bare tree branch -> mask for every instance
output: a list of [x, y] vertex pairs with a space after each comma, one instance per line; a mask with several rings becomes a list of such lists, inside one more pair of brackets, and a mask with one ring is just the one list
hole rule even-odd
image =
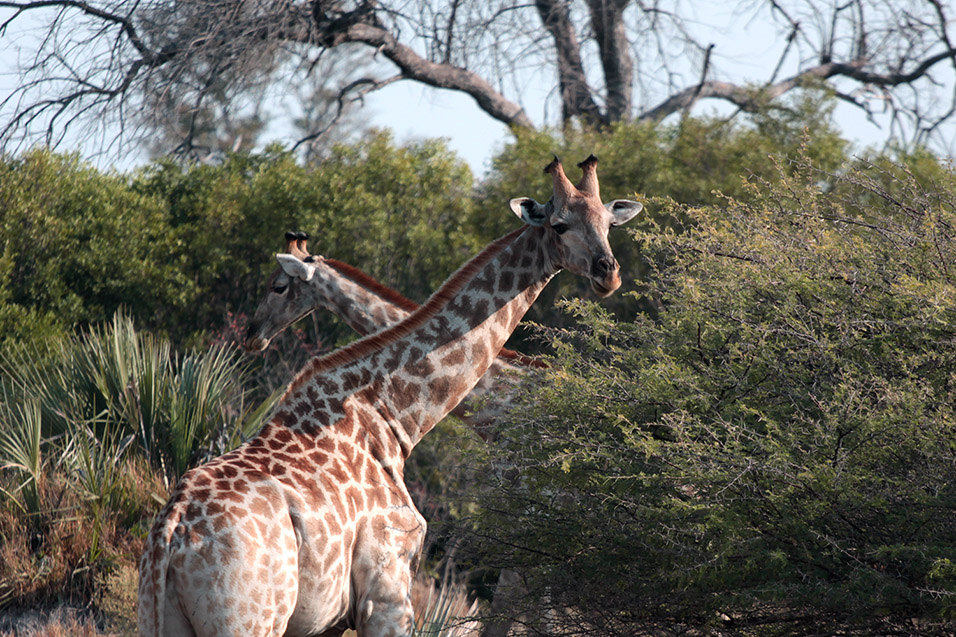
[[336, 112], [324, 127], [309, 133], [297, 140], [291, 149], [294, 151], [301, 147], [314, 144], [330, 133], [334, 129], [348, 109], [348, 103], [361, 102], [369, 93], [400, 80], [405, 79], [402, 75], [396, 75], [384, 80], [378, 80], [371, 78], [361, 78], [342, 88], [336, 99]]
[[405, 78], [417, 81], [434, 87], [461, 91], [473, 97], [480, 107], [491, 116], [507, 124], [520, 127], [531, 127], [532, 123], [521, 107], [506, 99], [480, 76], [468, 70], [432, 62], [421, 57], [409, 47], [400, 43], [386, 30], [365, 24], [354, 24], [343, 34], [342, 42], [359, 42], [373, 46], [399, 68]]
[[633, 78], [633, 63], [629, 50], [623, 14], [628, 5], [627, 0], [588, 0], [591, 17], [591, 22], [600, 55], [601, 65], [604, 72], [607, 96], [607, 111], [603, 120], [613, 122], [628, 118], [631, 113]]
[[580, 50], [580, 43], [571, 19], [569, 3], [564, 0], [535, 0], [535, 4], [544, 27], [551, 36], [554, 42], [562, 108], [562, 120], [567, 121], [574, 117], [584, 117], [596, 122], [602, 121], [603, 117], [588, 85]]
[[[348, 64], [335, 86], [314, 95], [328, 102], [327, 114], [335, 123], [344, 104], [360, 104], [368, 93], [400, 79], [470, 95], [485, 114], [514, 128], [535, 126], [524, 106], [528, 84], [553, 83], [553, 101], [560, 104], [560, 124], [577, 119], [603, 124], [625, 119], [658, 121], [707, 100], [723, 101], [752, 114], [795, 90], [823, 88], [872, 117], [889, 121], [891, 135], [906, 131], [918, 141], [939, 133], [941, 125], [956, 120], [956, 48], [950, 35], [949, 5], [941, 0], [846, 0], [836, 4], [820, 0], [738, 0], [738, 9], [781, 36], [776, 65], [751, 78], [729, 73], [705, 29], [683, 5], [649, 0], [202, 0], [186, 3], [171, 0], [0, 0], [0, 38], [19, 38], [12, 25], [44, 18], [43, 36], [26, 47], [17, 87], [1, 100], [0, 142], [6, 150], [39, 139], [55, 144], [83, 122], [93, 122], [104, 132], [118, 126], [127, 135], [143, 131], [173, 131], [181, 151], [208, 146], [209, 127], [226, 120], [239, 122], [243, 109], [255, 120], [265, 87], [281, 87], [304, 61], [325, 55], [345, 60], [358, 48], [379, 62], [384, 80]], [[327, 121], [305, 134], [324, 137]], [[235, 134], [223, 141], [231, 148]]]
[[711, 44], [708, 48], [702, 66], [700, 81], [688, 99], [686, 104], [683, 108], [684, 116], [688, 114], [690, 110], [700, 97], [701, 92], [706, 80], [710, 64], [711, 54], [715, 45]]
[[643, 120], [658, 121], [693, 104], [695, 100], [703, 98], [718, 98], [731, 102], [745, 111], [755, 111], [764, 102], [775, 99], [788, 92], [813, 80], [824, 80], [836, 77], [844, 77], [856, 80], [863, 84], [881, 87], [892, 87], [911, 83], [926, 76], [929, 70], [941, 61], [956, 59], [956, 49], [949, 49], [921, 61], [913, 71], [883, 74], [865, 71], [866, 60], [856, 60], [850, 63], [829, 62], [807, 69], [796, 75], [758, 90], [750, 90], [739, 85], [725, 82], [705, 82], [677, 93], [655, 107], [640, 114], [637, 119]]

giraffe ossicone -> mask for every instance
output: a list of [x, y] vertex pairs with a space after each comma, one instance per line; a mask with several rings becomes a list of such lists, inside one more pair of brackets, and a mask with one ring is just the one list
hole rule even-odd
[[636, 202], [601, 204], [593, 160], [582, 163], [584, 176], [577, 186], [570, 183], [558, 161], [549, 165], [554, 195], [546, 205], [524, 199], [512, 201], [513, 212], [533, 222], [496, 240], [451, 276], [424, 305], [390, 328], [308, 363], [293, 381], [270, 420], [256, 437], [229, 453], [184, 474], [148, 535], [140, 565], [138, 624], [142, 635], [336, 635], [353, 626], [360, 636], [407, 634], [414, 618], [408, 594], [425, 535], [425, 521], [414, 506], [403, 482], [404, 462], [417, 442], [474, 387], [544, 286], [562, 268], [587, 278], [597, 294], [608, 295], [620, 286], [619, 268], [607, 241], [608, 229], [631, 218], [642, 206]]

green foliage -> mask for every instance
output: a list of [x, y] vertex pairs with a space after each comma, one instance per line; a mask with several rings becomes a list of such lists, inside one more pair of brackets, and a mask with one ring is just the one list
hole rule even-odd
[[304, 187], [305, 171], [296, 165], [290, 155], [279, 150], [270, 150], [260, 155], [232, 154], [220, 165], [182, 165], [166, 159], [143, 169], [133, 180], [132, 189], [165, 201], [171, 248], [166, 259], [185, 275], [192, 291], [189, 303], [170, 309], [160, 324], [176, 342], [193, 342], [210, 330], [222, 325], [227, 313], [246, 307], [263, 279], [264, 263], [280, 248], [283, 233], [295, 225], [295, 214], [307, 205]]
[[170, 484], [190, 467], [233, 448], [260, 428], [279, 395], [277, 391], [260, 404], [250, 403], [244, 384], [249, 369], [232, 345], [216, 345], [203, 352], [177, 353], [166, 339], [135, 331], [130, 317], [117, 313], [111, 322], [71, 338], [62, 337], [46, 344], [46, 356], [39, 357], [24, 344], [10, 349], [0, 363], [0, 579], [0, 606], [22, 601], [65, 598], [89, 605], [118, 563], [133, 561]]
[[283, 232], [294, 228], [313, 234], [315, 250], [364, 267], [376, 277], [421, 301], [479, 246], [462, 228], [471, 210], [472, 177], [468, 168], [438, 140], [397, 146], [387, 133], [377, 133], [356, 144], [335, 146], [329, 158], [315, 169], [297, 164], [292, 154], [275, 147], [257, 155], [232, 154], [220, 165], [182, 165], [163, 159], [129, 176], [101, 173], [72, 157], [39, 150], [0, 163], [0, 348], [27, 341], [37, 346], [75, 327], [83, 328], [108, 319], [122, 306], [144, 327], [167, 334], [175, 343], [198, 343], [223, 326], [229, 312], [251, 312], [266, 278], [275, 266], [272, 256], [284, 247]]
[[[299, 229], [311, 234], [310, 250], [359, 265], [380, 280], [421, 301], [456, 267], [475, 251], [476, 243], [461, 232], [469, 210], [472, 179], [469, 169], [437, 140], [397, 147], [387, 133], [377, 133], [356, 144], [335, 146], [326, 160], [314, 169], [297, 165], [292, 154], [274, 148], [260, 155], [234, 154], [220, 166], [184, 166], [165, 160], [144, 170], [133, 182], [134, 190], [166, 201], [173, 249], [167, 258], [190, 279], [198, 293], [165, 322], [178, 341], [187, 335], [221, 326], [228, 312], [252, 312], [262, 291], [265, 279], [276, 268], [273, 255], [284, 248], [284, 232]], [[322, 316], [319, 326], [335, 340], [349, 333]]]
[[135, 309], [137, 317], [162, 316], [166, 307], [181, 305], [187, 300], [189, 286], [185, 275], [166, 259], [170, 248], [162, 203], [154, 197], [132, 191], [126, 178], [113, 174], [104, 174], [79, 162], [76, 157], [35, 150], [15, 159], [0, 159], [0, 245], [4, 246], [0, 266], [0, 341], [38, 340], [60, 333], [61, 329], [106, 320], [122, 305]]
[[554, 347], [553, 367], [531, 386], [526, 401], [513, 414], [494, 465], [520, 469], [519, 479], [502, 470], [477, 525], [479, 563], [505, 564], [530, 577], [530, 606], [546, 603], [576, 611], [551, 615], [552, 626], [626, 633], [650, 627], [708, 624], [724, 613], [740, 627], [770, 626], [799, 617], [815, 627], [829, 621], [874, 622], [952, 615], [956, 593], [956, 531], [949, 514], [956, 506], [956, 383], [956, 268], [956, 174], [937, 172], [939, 190], [927, 188], [902, 169], [852, 171], [827, 188], [841, 193], [840, 198], [821, 191], [827, 176], [799, 161], [782, 164], [773, 182], [749, 179], [740, 198], [725, 198], [719, 206], [670, 206], [661, 211], [672, 223], [645, 222], [634, 235], [650, 272], [639, 292], [652, 311], [624, 322], [586, 300], [564, 304], [580, 324], [569, 329], [542, 328]]
[[[477, 189], [469, 169], [439, 140], [397, 145], [388, 132], [374, 132], [356, 143], [336, 145], [319, 165], [299, 165], [292, 154], [276, 147], [259, 154], [235, 153], [216, 165], [181, 164], [162, 159], [128, 176], [99, 172], [75, 158], [39, 150], [0, 160], [0, 349], [31, 341], [42, 355], [43, 342], [108, 319], [122, 305], [141, 326], [169, 337], [174, 344], [200, 344], [225, 327], [230, 316], [251, 312], [274, 265], [272, 255], [283, 248], [283, 232], [297, 229], [312, 233], [311, 250], [352, 263], [419, 302], [427, 298], [446, 276], [489, 241], [517, 226], [507, 200], [524, 194], [546, 200], [551, 186], [541, 169], [555, 151], [570, 165], [593, 151], [602, 160], [599, 168], [603, 198], [636, 198], [647, 204], [647, 215], [657, 215], [659, 198], [695, 205], [718, 202], [721, 193], [746, 202], [751, 195], [742, 178], [778, 179], [771, 158], [804, 154], [828, 174], [820, 176], [836, 190], [848, 147], [830, 126], [829, 101], [806, 98], [742, 122], [688, 117], [672, 127], [622, 122], [602, 131], [586, 127], [522, 133], [494, 160], [493, 170]], [[531, 311], [530, 319], [559, 325], [566, 319], [554, 310], [554, 298], [588, 295], [587, 287], [577, 277], [561, 275]], [[639, 252], [625, 230], [614, 229], [610, 241], [624, 268], [625, 292], [646, 275]], [[310, 337], [314, 342], [338, 343], [352, 336], [338, 323], [322, 315]], [[920, 179], [936, 179], [941, 165], [926, 153], [903, 157]], [[605, 303], [618, 317], [649, 309], [633, 296], [619, 293]], [[874, 180], [887, 158], [868, 153]]]
[[454, 270], [482, 246], [464, 230], [472, 209], [472, 176], [468, 167], [451, 153], [443, 142], [434, 140], [400, 147], [394, 145], [389, 134], [377, 133], [359, 145], [337, 146], [312, 177], [310, 185], [311, 209], [302, 217], [315, 235], [316, 253], [328, 247], [330, 256], [358, 265], [381, 280], [421, 303]]
[[72, 421], [66, 437], [68, 445], [64, 449], [64, 464], [73, 479], [73, 484], [87, 509], [87, 514], [91, 522], [90, 544], [88, 550], [88, 559], [95, 563], [102, 555], [102, 542], [105, 529], [112, 512], [121, 510], [125, 493], [124, 485], [121, 476], [125, 469], [124, 456], [134, 438], [132, 434], [122, 436], [123, 427], [119, 423], [105, 415], [101, 422], [85, 423]]
[[153, 465], [164, 470], [172, 481], [197, 462], [231, 449], [257, 431], [277, 397], [277, 393], [255, 408], [247, 408], [242, 386], [244, 367], [232, 346], [215, 346], [206, 351], [177, 355], [167, 340], [134, 331], [132, 320], [118, 313], [108, 326], [94, 329], [82, 337], [61, 340], [47, 359], [37, 359], [26, 347], [9, 356], [2, 364], [6, 413], [14, 413], [18, 404], [36, 404], [42, 419], [44, 437], [65, 437], [59, 446], [77, 455], [75, 464], [83, 486], [93, 498], [108, 498], [108, 486], [86, 482], [94, 480], [113, 482], [116, 476], [105, 471], [115, 466], [128, 444], [133, 440]]
[[45, 472], [44, 455], [41, 449], [42, 435], [40, 408], [36, 400], [28, 400], [18, 404], [11, 404], [7, 399], [0, 406], [0, 470], [7, 471], [13, 470], [17, 477], [15, 481], [15, 489], [12, 493], [0, 487], [0, 493], [10, 502], [12, 502], [27, 516], [37, 523], [37, 516], [43, 511], [42, 492], [42, 484]]

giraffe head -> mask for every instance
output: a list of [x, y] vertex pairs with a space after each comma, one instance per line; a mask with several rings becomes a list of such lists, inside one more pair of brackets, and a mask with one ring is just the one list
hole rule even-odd
[[302, 283], [311, 280], [322, 257], [314, 257], [309, 254], [307, 248], [308, 235], [300, 232], [286, 232], [286, 253], [275, 255], [280, 267], [269, 277], [267, 294], [260, 303], [248, 327], [244, 347], [250, 351], [263, 350], [268, 346], [270, 339], [284, 328], [310, 313], [316, 306]]
[[610, 295], [621, 285], [618, 263], [614, 257], [607, 239], [609, 227], [624, 224], [642, 210], [642, 203], [620, 199], [604, 204], [600, 198], [596, 168], [597, 159], [591, 155], [578, 165], [584, 173], [577, 185], [572, 184], [565, 173], [560, 161], [557, 157], [543, 170], [553, 177], [553, 195], [545, 205], [527, 197], [512, 199], [510, 205], [513, 211], [529, 225], [544, 227], [548, 237], [550, 254], [553, 265], [569, 270], [588, 279], [595, 293], [602, 297]]

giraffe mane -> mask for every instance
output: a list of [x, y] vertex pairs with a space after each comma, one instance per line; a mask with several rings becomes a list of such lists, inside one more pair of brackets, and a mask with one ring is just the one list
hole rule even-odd
[[365, 337], [329, 354], [312, 359], [295, 377], [283, 397], [282, 401], [317, 375], [355, 361], [396, 342], [418, 328], [447, 304], [475, 275], [479, 271], [526, 230], [527, 226], [521, 227], [496, 240], [454, 272], [428, 300], [403, 321], [385, 330]]

